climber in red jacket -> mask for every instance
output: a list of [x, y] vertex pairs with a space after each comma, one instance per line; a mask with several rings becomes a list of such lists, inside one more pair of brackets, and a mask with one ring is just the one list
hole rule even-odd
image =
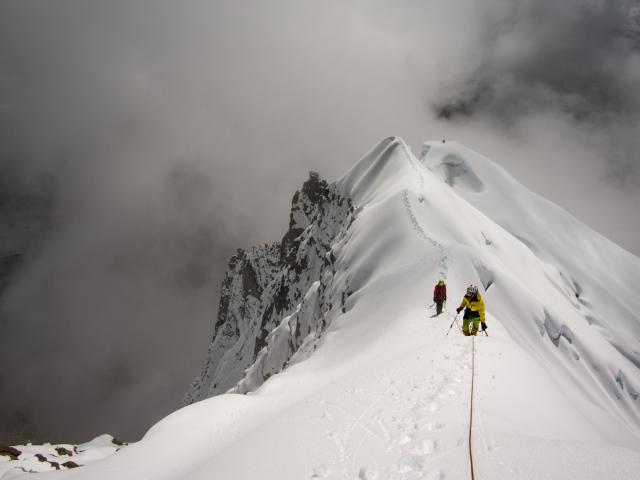
[[446, 286], [444, 280], [439, 280], [438, 284], [434, 288], [433, 300], [436, 305], [436, 315], [438, 315], [442, 312], [442, 308], [444, 303], [447, 299]]

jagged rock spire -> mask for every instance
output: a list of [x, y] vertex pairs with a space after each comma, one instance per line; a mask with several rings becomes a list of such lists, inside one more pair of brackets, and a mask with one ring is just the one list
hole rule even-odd
[[333, 317], [345, 311], [345, 301], [349, 294], [348, 275], [342, 275], [340, 282], [334, 281], [337, 271], [344, 273], [345, 267], [337, 264], [336, 246], [353, 221], [354, 209], [350, 200], [320, 177], [318, 173], [312, 171], [300, 190], [293, 194], [289, 226], [281, 242], [255, 247], [248, 251], [240, 249], [229, 261], [228, 270], [222, 283], [219, 310], [212, 340], [201, 376], [194, 381], [183, 402], [189, 403], [233, 389], [242, 393], [252, 390], [293, 361], [298, 361], [313, 350], [322, 333]]

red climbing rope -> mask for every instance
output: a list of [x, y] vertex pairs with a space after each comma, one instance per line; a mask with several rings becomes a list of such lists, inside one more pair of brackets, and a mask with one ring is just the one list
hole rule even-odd
[[475, 345], [474, 341], [475, 337], [472, 335], [472, 354], [471, 371], [472, 375], [471, 382], [470, 407], [469, 426], [468, 445], [470, 466], [471, 480], [475, 480], [474, 469], [473, 457], [472, 450], [472, 433], [473, 411], [474, 389], [475, 365]]

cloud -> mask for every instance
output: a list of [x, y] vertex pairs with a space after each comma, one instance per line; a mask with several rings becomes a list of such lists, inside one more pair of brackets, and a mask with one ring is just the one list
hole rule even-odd
[[640, 8], [636, 1], [544, 2], [522, 0], [508, 3], [499, 10], [491, 9], [492, 20], [486, 22], [485, 42], [477, 67], [461, 84], [453, 88], [460, 91], [450, 100], [437, 108], [438, 114], [446, 119], [457, 116], [490, 115], [508, 121], [524, 114], [550, 110], [565, 112], [578, 120], [599, 119], [608, 115], [636, 113], [640, 107], [640, 98], [633, 88], [640, 76]]
[[607, 157], [610, 176], [623, 183], [628, 182], [635, 187], [640, 180], [640, 158], [636, 153], [640, 146], [635, 132], [640, 120], [640, 94], [635, 86], [640, 82], [640, 5], [637, 1], [543, 2], [523, 0], [505, 3], [500, 9], [490, 9], [491, 21], [486, 21], [485, 41], [476, 66], [469, 74], [448, 88], [432, 105], [437, 116], [448, 121], [489, 121], [505, 129], [538, 115], [563, 116], [567, 124], [574, 124], [598, 139], [601, 154]]

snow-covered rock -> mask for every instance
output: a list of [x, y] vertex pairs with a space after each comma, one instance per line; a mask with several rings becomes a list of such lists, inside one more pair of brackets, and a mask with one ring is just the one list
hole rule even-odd
[[117, 452], [126, 445], [109, 435], [105, 434], [83, 444], [76, 445], [64, 444], [53, 445], [49, 444], [40, 445], [28, 444], [8, 448], [0, 446], [0, 477], [4, 478], [19, 473], [32, 473], [71, 469], [80, 467], [88, 463], [108, 457]]
[[195, 380], [185, 398], [186, 404], [229, 391], [244, 393], [254, 390], [272, 375], [279, 372], [289, 364], [302, 360], [314, 350], [323, 331], [336, 313], [343, 309], [345, 300], [349, 294], [347, 277], [343, 275], [336, 278], [336, 257], [345, 234], [353, 219], [353, 207], [349, 198], [339, 193], [335, 185], [329, 185], [312, 171], [301, 189], [293, 195], [289, 227], [281, 242], [257, 247], [248, 252], [241, 250], [231, 259], [222, 287], [219, 311], [213, 337], [201, 376]]

